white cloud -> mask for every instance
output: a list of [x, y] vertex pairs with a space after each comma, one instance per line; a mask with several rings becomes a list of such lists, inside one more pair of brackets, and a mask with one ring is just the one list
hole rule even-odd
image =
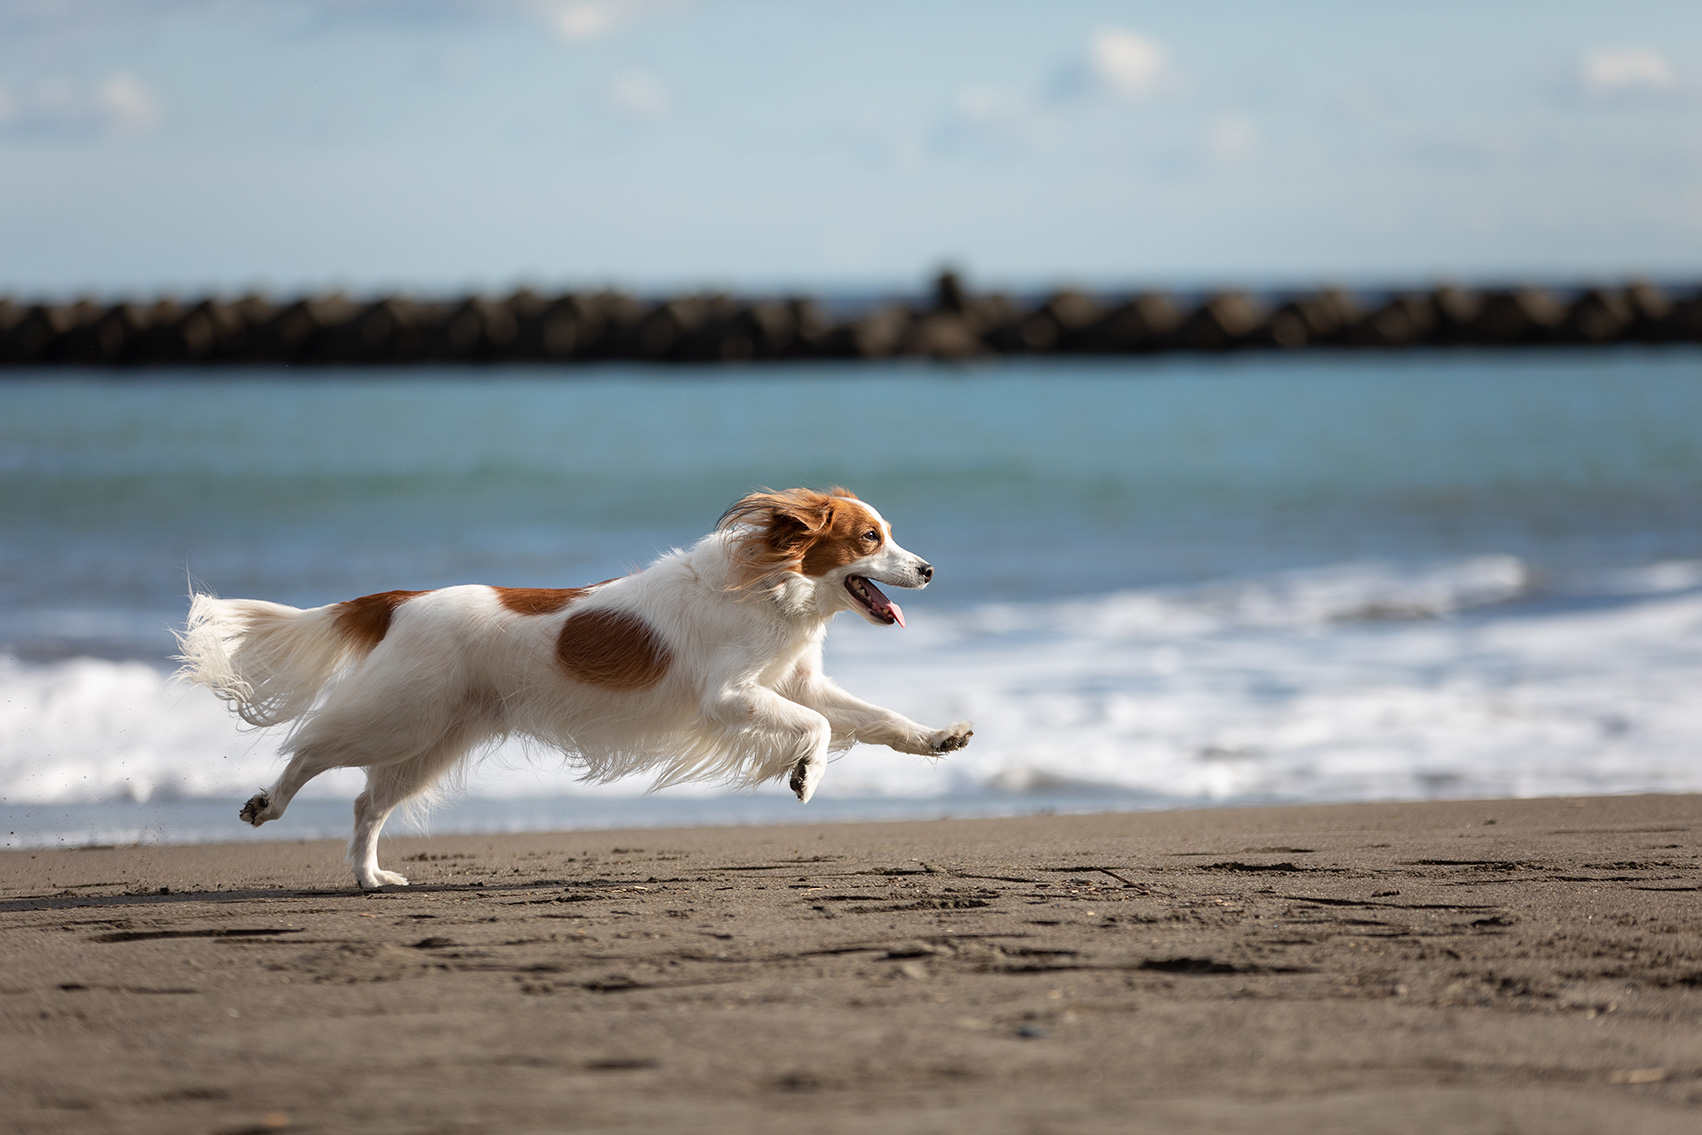
[[1087, 60], [1092, 75], [1106, 88], [1125, 97], [1143, 97], [1153, 92], [1165, 77], [1168, 67], [1164, 51], [1156, 41], [1142, 34], [1108, 27], [1095, 33], [1089, 45]]
[[1107, 96], [1133, 100], [1146, 98], [1172, 84], [1175, 73], [1164, 48], [1158, 41], [1144, 34], [1120, 28], [1101, 28], [1092, 35], [1080, 54], [1057, 71], [1050, 84], [1050, 95], [1056, 102]]
[[110, 77], [94, 91], [93, 101], [106, 118], [108, 124], [111, 128], [123, 131], [147, 131], [157, 128], [163, 119], [163, 111], [159, 100], [151, 91], [132, 75], [120, 73]]
[[947, 152], [1008, 153], [1050, 144], [1066, 129], [1067, 116], [1090, 100], [1112, 99], [1141, 100], [1174, 84], [1175, 73], [1162, 46], [1149, 36], [1120, 28], [1102, 28], [1094, 33], [1077, 55], [1055, 71], [1046, 89], [1034, 95], [1010, 95], [977, 88], [961, 91], [952, 108], [931, 132], [931, 149]]
[[129, 73], [116, 73], [94, 84], [63, 78], [48, 80], [18, 91], [0, 90], [0, 133], [15, 136], [46, 138], [84, 138], [102, 135], [149, 132], [159, 127], [164, 117], [162, 102], [145, 84]]
[[667, 90], [653, 75], [641, 70], [630, 70], [616, 77], [609, 86], [607, 93], [610, 104], [616, 111], [635, 118], [656, 119], [666, 114], [670, 106], [670, 99]]
[[661, 5], [654, 0], [531, 0], [531, 4], [559, 36], [571, 42], [583, 42], [602, 38]]
[[1587, 54], [1581, 63], [1578, 77], [1583, 89], [1589, 94], [1605, 97], [1664, 92], [1677, 86], [1673, 69], [1665, 57], [1651, 49], [1640, 47], [1625, 47], [1599, 50]]

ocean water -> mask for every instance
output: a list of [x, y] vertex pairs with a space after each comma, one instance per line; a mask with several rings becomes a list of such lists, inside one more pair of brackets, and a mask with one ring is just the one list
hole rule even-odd
[[902, 542], [937, 565], [933, 587], [903, 596], [909, 630], [841, 620], [829, 636], [828, 671], [854, 692], [928, 722], [974, 719], [972, 747], [937, 762], [861, 746], [834, 762], [815, 801], [802, 807], [781, 788], [583, 786], [558, 757], [510, 746], [482, 761], [426, 824], [433, 831], [760, 822], [1308, 801], [1702, 790], [1702, 353], [1690, 349], [1494, 354], [1435, 353], [728, 368], [481, 369], [10, 374], [0, 382], [0, 845], [342, 836], [359, 773], [333, 773], [310, 786], [284, 820], [255, 833], [235, 821], [238, 805], [275, 774], [276, 735], [242, 731], [209, 693], [172, 682], [170, 658], [190, 579], [221, 594], [314, 605], [378, 591], [460, 583], [567, 587], [627, 571], [705, 532], [726, 505], [753, 486], [844, 483], [884, 511]]

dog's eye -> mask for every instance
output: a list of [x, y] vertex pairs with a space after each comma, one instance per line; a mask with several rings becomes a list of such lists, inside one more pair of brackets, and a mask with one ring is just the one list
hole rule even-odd
[[877, 530], [872, 529], [867, 531], [863, 534], [862, 539], [869, 541], [878, 541], [880, 537]]

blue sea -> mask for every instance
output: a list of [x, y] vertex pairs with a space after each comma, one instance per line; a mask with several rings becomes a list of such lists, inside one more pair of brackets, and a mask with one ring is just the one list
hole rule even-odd
[[0, 380], [0, 845], [344, 836], [359, 773], [335, 773], [310, 786], [285, 819], [256, 833], [236, 821], [239, 804], [275, 775], [277, 735], [242, 731], [210, 693], [173, 682], [169, 660], [191, 582], [220, 594], [316, 605], [383, 590], [447, 585], [572, 586], [626, 572], [706, 532], [726, 505], [753, 487], [844, 484], [883, 510], [900, 541], [937, 566], [933, 587], [903, 596], [908, 630], [841, 620], [829, 636], [828, 671], [852, 691], [927, 722], [975, 721], [972, 747], [937, 762], [860, 746], [835, 762], [807, 807], [778, 786], [750, 792], [697, 784], [645, 796], [645, 782], [586, 787], [557, 755], [508, 746], [471, 769], [464, 789], [422, 824], [437, 832], [1133, 809], [1267, 802], [1702, 790], [1702, 352], [1679, 350], [1364, 354], [675, 368], [7, 372]]

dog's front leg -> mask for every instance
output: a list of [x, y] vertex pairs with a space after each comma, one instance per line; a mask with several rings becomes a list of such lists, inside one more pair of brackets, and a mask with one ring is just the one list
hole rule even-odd
[[931, 729], [902, 715], [856, 698], [818, 672], [800, 678], [787, 692], [798, 702], [824, 715], [831, 725], [836, 738], [887, 746], [901, 752], [919, 755], [939, 755], [963, 748], [974, 734], [970, 722], [959, 722], [943, 729]]
[[772, 690], [749, 682], [718, 691], [705, 705], [706, 716], [728, 733], [751, 735], [765, 769], [773, 770], [770, 775], [789, 773], [789, 785], [803, 803], [811, 798], [824, 772], [833, 730], [826, 716], [781, 696]]

